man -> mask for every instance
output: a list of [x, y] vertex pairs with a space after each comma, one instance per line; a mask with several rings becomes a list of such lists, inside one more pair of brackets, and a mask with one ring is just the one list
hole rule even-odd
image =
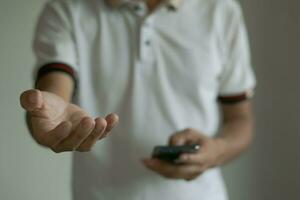
[[[227, 199], [223, 181], [218, 167], [236, 157], [249, 146], [252, 138], [253, 123], [250, 98], [255, 84], [255, 79], [250, 66], [249, 51], [246, 32], [240, 6], [233, 0], [150, 0], [146, 1], [132, 0], [55, 0], [46, 4], [38, 23], [34, 44], [37, 61], [37, 90], [27, 90], [21, 96], [21, 104], [27, 110], [32, 134], [38, 143], [50, 148], [55, 152], [74, 151], [73, 187], [74, 199], [83, 200], [148, 200], [152, 199], [173, 200], [223, 200]], [[167, 143], [171, 145], [200, 144], [200, 150], [193, 154], [183, 154], [174, 165], [157, 159], [149, 158], [154, 146]], [[112, 129], [114, 133], [105, 138]]]

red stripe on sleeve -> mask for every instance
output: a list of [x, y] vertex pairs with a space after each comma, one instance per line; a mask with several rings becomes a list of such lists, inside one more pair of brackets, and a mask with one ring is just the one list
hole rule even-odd
[[62, 72], [67, 74], [71, 76], [71, 77], [74, 81], [75, 89], [77, 88], [77, 75], [74, 69], [68, 65], [63, 63], [49, 63], [39, 68], [36, 79], [36, 82], [34, 83], [37, 83], [39, 79], [47, 74], [51, 73], [52, 72]]
[[229, 96], [220, 96], [218, 97], [218, 101], [224, 104], [231, 104], [238, 103], [244, 101], [248, 99], [252, 96], [250, 92], [246, 92], [241, 94]]

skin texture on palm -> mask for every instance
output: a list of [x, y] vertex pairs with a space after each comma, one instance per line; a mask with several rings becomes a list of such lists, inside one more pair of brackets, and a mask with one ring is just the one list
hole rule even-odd
[[42, 145], [50, 148], [55, 152], [73, 151], [75, 150], [84, 152], [85, 151], [90, 151], [93, 145], [100, 139], [104, 138], [118, 122], [118, 116], [115, 114], [110, 114], [104, 118], [99, 117], [95, 119], [91, 118], [83, 109], [76, 105], [65, 101], [64, 99], [54, 93], [37, 90], [28, 90], [23, 93], [20, 98], [20, 102], [23, 108], [30, 113], [31, 118], [30, 118], [32, 133], [35, 140]]

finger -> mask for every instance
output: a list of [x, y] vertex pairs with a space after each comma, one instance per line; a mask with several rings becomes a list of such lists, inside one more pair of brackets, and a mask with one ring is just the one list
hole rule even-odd
[[169, 145], [172, 146], [180, 146], [185, 144], [185, 138], [183, 137], [184, 131], [180, 131], [175, 133], [169, 138]]
[[184, 130], [176, 133], [171, 136], [169, 140], [169, 145], [178, 146], [188, 144], [196, 144], [198, 143], [199, 135], [201, 135], [192, 129], [188, 128]]
[[97, 118], [95, 121], [95, 123], [96, 123], [94, 128], [90, 135], [88, 137], [83, 143], [81, 143], [77, 150], [80, 151], [90, 151], [93, 145], [101, 138], [103, 138], [104, 133], [105, 135], [105, 130], [107, 123], [105, 119], [101, 118]]
[[196, 174], [200, 173], [200, 168], [196, 165], [177, 165], [171, 164], [167, 162], [156, 159], [146, 159], [142, 161], [144, 162], [144, 163], [149, 169], [154, 171], [168, 178], [177, 179], [188, 179], [190, 178]]
[[117, 114], [113, 113], [110, 114], [105, 117], [105, 118], [107, 122], [107, 126], [105, 132], [107, 133], [111, 131], [119, 122], [119, 116]]
[[23, 92], [20, 97], [20, 103], [23, 108], [28, 111], [31, 112], [37, 109], [42, 108], [43, 102], [43, 100], [41, 92], [38, 90], [28, 90], [24, 92]]
[[174, 166], [172, 166], [164, 161], [161, 161], [157, 159], [144, 159], [143, 162], [145, 166], [149, 169], [162, 175], [169, 178], [175, 178], [174, 175], [176, 170], [175, 170]]
[[180, 155], [180, 156], [176, 161], [177, 164], [195, 165], [204, 165], [205, 161], [205, 156], [198, 152], [196, 153], [188, 153]]
[[71, 123], [66, 121], [59, 124], [56, 128], [49, 132], [43, 135], [42, 140], [41, 138], [40, 144], [50, 147], [53, 151], [57, 144], [58, 144], [61, 142], [70, 135], [72, 127], [72, 125]]
[[61, 152], [62, 151], [72, 151], [76, 150], [85, 139], [89, 136], [93, 129], [95, 125], [95, 124], [94, 120], [88, 117], [84, 117], [81, 121], [77, 127], [71, 134], [71, 135], [64, 140], [56, 146], [56, 149]]

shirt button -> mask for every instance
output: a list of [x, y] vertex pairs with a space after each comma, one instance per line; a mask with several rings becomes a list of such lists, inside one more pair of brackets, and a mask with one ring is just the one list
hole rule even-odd
[[135, 5], [133, 8], [135, 12], [137, 12], [141, 11], [141, 7], [139, 5]]
[[146, 40], [145, 43], [147, 46], [151, 45], [151, 41], [150, 40]]

